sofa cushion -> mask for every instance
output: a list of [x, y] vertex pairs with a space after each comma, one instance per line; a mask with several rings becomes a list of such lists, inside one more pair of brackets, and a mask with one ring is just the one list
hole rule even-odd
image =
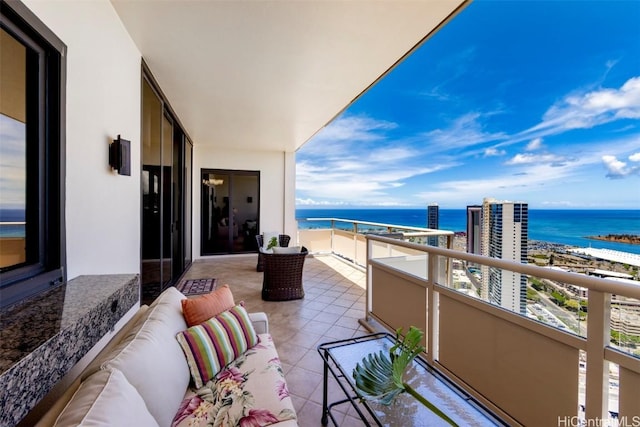
[[177, 333], [187, 328], [181, 309], [181, 300], [186, 297], [173, 287], [164, 291], [148, 309], [148, 314], [132, 331], [108, 356], [101, 366], [102, 369], [117, 369], [123, 372], [128, 381], [136, 388], [159, 425], [165, 426], [170, 424], [179, 406], [184, 393], [189, 384], [189, 369], [182, 350], [174, 337]]
[[128, 425], [158, 427], [158, 423], [150, 413], [143, 399], [133, 386], [128, 382], [122, 372], [114, 369], [98, 371], [82, 382], [77, 391], [57, 419], [55, 425], [60, 427], [81, 425], [85, 426], [124, 426]]
[[186, 322], [189, 327], [201, 324], [219, 314], [234, 307], [235, 303], [232, 293], [228, 285], [226, 284], [221, 287], [205, 295], [194, 298], [186, 298], [181, 301], [183, 314]]
[[270, 334], [260, 334], [258, 344], [237, 358], [216, 376], [214, 380], [208, 382], [201, 388], [188, 390], [172, 424], [173, 427], [224, 426], [263, 426], [283, 422], [287, 425], [296, 426], [296, 413], [286, 383], [278, 355]]
[[198, 388], [211, 379], [223, 368], [247, 350], [257, 344], [257, 336], [246, 310], [241, 306], [237, 306], [201, 324], [190, 328], [177, 334], [176, 338], [184, 351], [195, 386]]

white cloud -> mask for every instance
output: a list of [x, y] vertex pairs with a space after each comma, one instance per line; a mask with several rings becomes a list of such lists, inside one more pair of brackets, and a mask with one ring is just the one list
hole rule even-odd
[[542, 146], [542, 138], [533, 138], [527, 145], [525, 149], [527, 151], [535, 151], [541, 148]]
[[572, 208], [579, 207], [579, 205], [576, 205], [574, 202], [565, 200], [553, 200], [551, 201], [543, 201], [542, 200], [541, 205], [549, 207], [562, 208]]
[[552, 154], [533, 154], [526, 153], [522, 154], [517, 154], [512, 158], [504, 164], [511, 165], [531, 164], [538, 163], [550, 163], [557, 164], [565, 162], [567, 160], [562, 157]]
[[349, 142], [358, 141], [375, 141], [385, 138], [385, 131], [391, 130], [397, 128], [397, 124], [392, 122], [381, 120], [377, 120], [363, 115], [359, 116], [352, 116], [346, 115], [338, 118], [326, 126], [316, 137], [321, 140], [340, 141], [345, 141]]
[[395, 190], [405, 185], [404, 181], [412, 177], [451, 167], [449, 163], [436, 164], [412, 165], [407, 162], [385, 161], [384, 150], [380, 150], [359, 160], [352, 159], [324, 164], [320, 162], [307, 160], [297, 163], [296, 168], [298, 197], [302, 200], [310, 199], [335, 204], [345, 203], [350, 204], [380, 205], [382, 199], [385, 205], [395, 205], [402, 204], [401, 200], [396, 198]]
[[461, 206], [480, 202], [483, 197], [493, 197], [508, 200], [522, 200], [525, 193], [527, 199], [536, 192], [545, 191], [548, 186], [553, 186], [560, 182], [565, 181], [567, 177], [571, 175], [572, 165], [557, 167], [547, 164], [533, 164], [527, 166], [520, 174], [505, 173], [487, 178], [480, 177], [472, 179], [448, 181], [431, 185], [432, 191], [420, 193], [418, 197], [425, 202], [435, 200], [444, 205]]
[[495, 147], [489, 147], [484, 150], [484, 157], [502, 156], [506, 154], [506, 150], [501, 150]]
[[429, 146], [415, 145], [416, 139], [393, 140], [389, 134], [397, 125], [390, 122], [374, 119], [364, 116], [344, 116], [329, 125], [309, 144], [297, 154], [296, 169], [296, 188], [299, 199], [298, 204], [311, 204], [310, 200], [327, 204], [360, 204], [379, 205], [382, 199], [385, 205], [400, 205], [396, 190], [405, 185], [405, 181], [413, 177], [452, 167], [459, 163], [443, 156], [434, 157]]
[[568, 95], [560, 101], [547, 110], [543, 117], [543, 121], [528, 131], [546, 130], [550, 135], [571, 129], [586, 129], [616, 120], [626, 118], [635, 119], [640, 118], [640, 76], [628, 79], [619, 89], [611, 88], [603, 88], [585, 93]]
[[[626, 177], [627, 176], [635, 174], [640, 174], [640, 165], [636, 165], [630, 166], [625, 162], [618, 160], [615, 156], [611, 155], [605, 155], [601, 157], [604, 165], [608, 172], [606, 176], [609, 178], [617, 179]], [[637, 153], [629, 157], [629, 160], [634, 161], [634, 162], [640, 160], [640, 153]]]
[[629, 78], [619, 89], [611, 88], [604, 88], [588, 91], [577, 91], [564, 97], [553, 105], [543, 114], [542, 121], [536, 125], [519, 132], [500, 138], [504, 140], [494, 146], [498, 147], [507, 146], [526, 141], [532, 142], [545, 137], [564, 133], [576, 129], [588, 129], [600, 125], [624, 119], [640, 119], [640, 76]]
[[503, 139], [507, 136], [503, 133], [492, 133], [484, 131], [480, 120], [484, 115], [477, 113], [468, 113], [454, 120], [449, 128], [432, 130], [424, 134], [426, 141], [431, 151], [439, 151], [474, 146], [483, 143]]
[[329, 206], [345, 204], [340, 202], [334, 203], [327, 201], [320, 201], [309, 198], [305, 199], [300, 198], [296, 198], [296, 205], [303, 206]]

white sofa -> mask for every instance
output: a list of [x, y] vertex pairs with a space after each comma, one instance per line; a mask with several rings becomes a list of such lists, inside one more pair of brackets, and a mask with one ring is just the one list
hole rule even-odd
[[186, 297], [174, 288], [169, 288], [149, 307], [143, 306], [100, 354], [83, 372], [72, 388], [58, 401], [40, 421], [38, 426], [75, 426], [80, 425], [103, 426], [155, 426], [272, 425], [283, 427], [297, 426], [296, 415], [273, 342], [268, 332], [268, 319], [264, 313], [250, 313], [249, 317], [258, 336], [258, 344], [240, 356], [200, 389], [194, 389], [186, 357], [175, 335], [188, 328], [182, 313], [181, 300]]

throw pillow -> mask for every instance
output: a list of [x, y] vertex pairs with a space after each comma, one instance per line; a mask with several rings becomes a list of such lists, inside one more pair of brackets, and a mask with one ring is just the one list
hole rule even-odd
[[256, 345], [259, 340], [246, 311], [243, 306], [236, 306], [231, 309], [220, 314], [200, 325], [194, 326], [177, 334], [176, 338], [184, 351], [195, 387], [199, 389], [210, 380], [214, 378], [216, 374], [248, 349]]
[[56, 420], [55, 425], [60, 427], [83, 426], [107, 427], [112, 426], [141, 426], [158, 427], [158, 423], [149, 412], [143, 399], [134, 386], [129, 383], [123, 373], [118, 370], [99, 370], [82, 382], [78, 389]]
[[236, 305], [231, 291], [228, 285], [226, 284], [221, 287], [205, 295], [199, 297], [183, 299], [181, 303], [184, 318], [189, 327], [201, 324], [215, 316], [223, 312], [232, 308]]
[[301, 247], [299, 246], [294, 246], [292, 247], [276, 247], [272, 248], [274, 254], [293, 254], [300, 253], [301, 251]]

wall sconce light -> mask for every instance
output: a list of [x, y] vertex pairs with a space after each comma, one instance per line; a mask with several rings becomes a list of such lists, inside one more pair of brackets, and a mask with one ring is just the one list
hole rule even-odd
[[247, 199], [247, 203], [251, 203], [253, 202], [253, 198], [250, 196], [248, 196]]
[[119, 175], [124, 175], [131, 176], [131, 156], [130, 141], [122, 139], [119, 134], [117, 138], [109, 146], [109, 164], [112, 169], [116, 169]]

